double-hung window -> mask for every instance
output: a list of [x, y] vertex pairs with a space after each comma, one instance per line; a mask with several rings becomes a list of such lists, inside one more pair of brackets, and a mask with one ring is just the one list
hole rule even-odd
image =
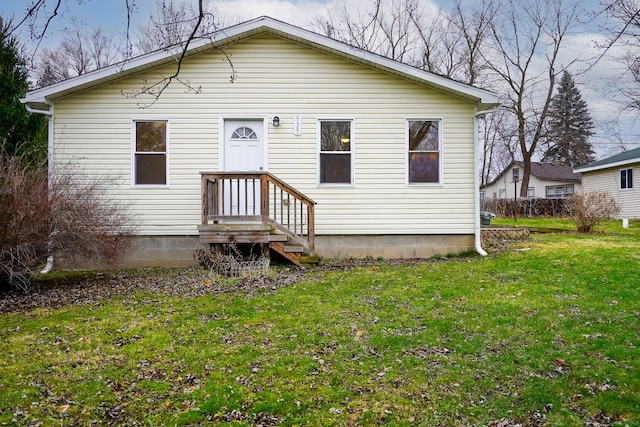
[[353, 184], [353, 133], [351, 120], [320, 120], [319, 125], [320, 142], [319, 165], [319, 180], [320, 184]]
[[441, 121], [437, 120], [408, 120], [408, 181], [410, 184], [415, 183], [441, 183]]
[[167, 163], [168, 134], [167, 130], [168, 126], [168, 121], [151, 121], [137, 120], [133, 122], [134, 128], [133, 136], [134, 138], [133, 181], [134, 185], [167, 185], [167, 175], [168, 161]]
[[632, 171], [633, 171], [632, 167], [627, 169], [622, 169], [620, 172], [620, 188], [623, 189], [632, 189], [633, 187], [633, 176]]

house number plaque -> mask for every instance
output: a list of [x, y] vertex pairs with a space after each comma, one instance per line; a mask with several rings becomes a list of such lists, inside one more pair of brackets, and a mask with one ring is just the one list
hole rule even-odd
[[296, 136], [300, 136], [302, 133], [302, 123], [301, 115], [297, 114], [298, 115], [294, 115], [293, 126], [293, 134]]

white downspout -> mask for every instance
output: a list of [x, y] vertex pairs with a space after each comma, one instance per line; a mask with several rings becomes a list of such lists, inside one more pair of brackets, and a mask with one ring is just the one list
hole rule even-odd
[[478, 254], [482, 256], [488, 256], [487, 252], [482, 248], [481, 241], [480, 205], [479, 194], [479, 171], [478, 167], [479, 161], [479, 139], [478, 118], [485, 114], [495, 111], [496, 109], [486, 111], [478, 112], [477, 105], [475, 106], [474, 123], [474, 190], [475, 230], [475, 249]]
[[[47, 151], [48, 169], [48, 185], [51, 186], [53, 176], [54, 164], [53, 148], [54, 144], [54, 124], [53, 107], [52, 105], [48, 115], [48, 147]], [[47, 262], [45, 266], [41, 271], [41, 274], [48, 274], [53, 268], [54, 258], [51, 252], [47, 258]]]
[[[48, 185], [50, 186], [52, 182], [54, 163], [53, 156], [54, 126], [53, 105], [51, 105], [49, 110], [43, 110], [35, 109], [25, 103], [26, 110], [31, 113], [46, 115], [48, 120], [48, 147], [47, 145]], [[45, 267], [41, 270], [41, 274], [47, 274], [53, 269], [54, 259], [53, 255], [48, 255]]]

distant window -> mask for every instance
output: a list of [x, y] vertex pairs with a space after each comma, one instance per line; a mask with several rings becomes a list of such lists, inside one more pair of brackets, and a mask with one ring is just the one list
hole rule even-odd
[[353, 179], [352, 166], [353, 162], [352, 155], [353, 139], [351, 121], [349, 120], [342, 120], [324, 121], [324, 120], [319, 123], [320, 129], [320, 145], [319, 162], [320, 184], [351, 184]]
[[546, 186], [545, 188], [546, 198], [562, 198], [569, 197], [573, 196], [574, 192], [574, 184], [566, 184], [568, 185]]
[[527, 192], [527, 197], [531, 198], [535, 197], [535, 188], [533, 187], [528, 187]]
[[634, 171], [630, 168], [628, 169], [624, 169], [620, 171], [620, 188], [623, 189], [632, 189], [633, 187], [633, 176], [632, 171]]
[[505, 199], [506, 197], [506, 189], [500, 189], [499, 192], [499, 199]]
[[486, 197], [486, 192], [484, 191], [480, 191], [479, 194], [479, 198], [480, 200], [484, 200]]
[[135, 130], [134, 139], [134, 171], [133, 176], [135, 185], [167, 185], [167, 121], [134, 121]]
[[434, 120], [408, 120], [408, 183], [440, 183], [441, 179], [440, 167], [441, 137], [441, 125], [440, 121]]

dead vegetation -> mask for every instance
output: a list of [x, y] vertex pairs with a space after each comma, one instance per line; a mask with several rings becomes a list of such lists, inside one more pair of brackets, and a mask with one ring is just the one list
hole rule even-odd
[[106, 177], [95, 177], [87, 175], [69, 165], [60, 167], [50, 181], [47, 164], [24, 164], [19, 157], [1, 157], [0, 162], [0, 287], [8, 287], [26, 292], [31, 290], [32, 276], [41, 269], [50, 257], [70, 263], [89, 260], [96, 264], [110, 265], [125, 255], [131, 241], [130, 237], [136, 228], [129, 204], [110, 197], [108, 189], [116, 183]]

